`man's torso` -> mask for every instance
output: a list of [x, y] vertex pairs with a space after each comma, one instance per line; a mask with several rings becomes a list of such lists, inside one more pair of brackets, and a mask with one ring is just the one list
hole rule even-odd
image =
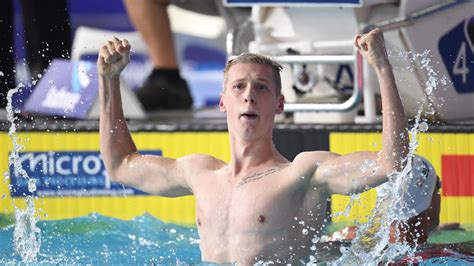
[[313, 238], [320, 235], [325, 216], [327, 195], [324, 194], [322, 189], [311, 185], [309, 172], [293, 162], [284, 164], [272, 165], [255, 171], [250, 171], [238, 177], [229, 176], [229, 169], [225, 166], [217, 170], [201, 172], [193, 178], [195, 184], [192, 189], [196, 199], [196, 222], [200, 236], [200, 245], [204, 261], [222, 262], [237, 261], [241, 263], [254, 263], [260, 260], [286, 263], [302, 259], [307, 261], [312, 251]]

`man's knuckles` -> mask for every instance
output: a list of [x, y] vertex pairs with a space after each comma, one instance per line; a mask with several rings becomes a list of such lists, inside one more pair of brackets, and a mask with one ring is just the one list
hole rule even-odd
[[104, 60], [105, 62], [110, 64], [115, 62], [120, 61], [121, 57], [121, 55], [117, 53], [113, 53], [115, 54], [108, 54], [104, 56]]

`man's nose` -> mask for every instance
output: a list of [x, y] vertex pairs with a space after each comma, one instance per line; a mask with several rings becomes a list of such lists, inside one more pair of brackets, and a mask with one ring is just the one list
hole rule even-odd
[[244, 99], [246, 103], [255, 103], [256, 101], [255, 92], [253, 88], [248, 88], [248, 90], [246, 92], [245, 97]]

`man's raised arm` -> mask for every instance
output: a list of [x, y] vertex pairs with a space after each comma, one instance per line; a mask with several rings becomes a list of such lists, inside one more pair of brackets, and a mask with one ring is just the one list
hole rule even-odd
[[318, 183], [327, 185], [330, 193], [343, 194], [358, 193], [380, 184], [388, 180], [388, 175], [393, 172], [403, 170], [403, 160], [407, 157], [409, 143], [407, 133], [407, 124], [402, 103], [397, 88], [393, 72], [385, 48], [385, 43], [381, 29], [375, 29], [363, 36], [357, 35], [355, 41], [355, 45], [363, 55], [365, 60], [374, 68], [379, 82], [382, 101], [382, 118], [383, 122], [382, 143], [382, 149], [378, 152], [357, 152], [341, 156], [334, 154], [328, 155], [325, 161], [317, 170], [314, 176], [314, 181]]
[[166, 196], [178, 196], [191, 194], [191, 189], [187, 184], [186, 176], [188, 176], [186, 171], [189, 158], [185, 157], [177, 160], [156, 156], [147, 156], [138, 154], [137, 149], [132, 139], [125, 121], [122, 107], [120, 91], [120, 74], [130, 60], [130, 46], [127, 40], [121, 40], [114, 38], [101, 47], [97, 63], [99, 78], [100, 116], [100, 149], [105, 166], [110, 179], [136, 188], [146, 192]]

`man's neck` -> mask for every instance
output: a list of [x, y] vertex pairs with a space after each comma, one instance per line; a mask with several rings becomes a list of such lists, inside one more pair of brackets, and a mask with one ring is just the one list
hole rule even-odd
[[235, 178], [250, 171], [270, 166], [272, 164], [285, 162], [287, 160], [276, 150], [270, 137], [268, 140], [251, 141], [239, 140], [235, 139], [231, 140], [231, 160], [228, 164]]

